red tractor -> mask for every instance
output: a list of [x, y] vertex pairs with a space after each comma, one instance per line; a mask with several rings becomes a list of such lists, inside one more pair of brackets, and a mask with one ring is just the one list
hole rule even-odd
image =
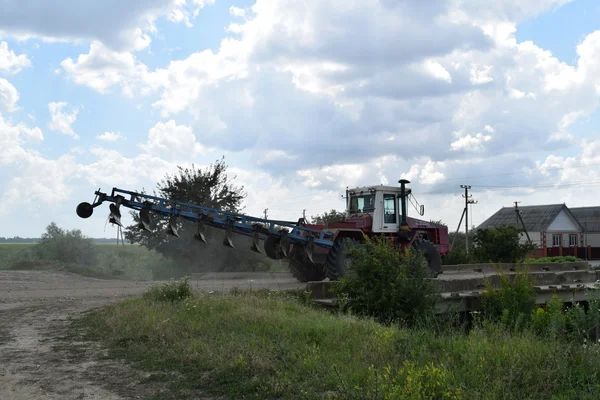
[[[346, 216], [343, 222], [331, 222], [325, 225], [301, 224], [307, 228], [330, 233], [333, 244], [332, 248], [315, 247], [311, 253], [305, 251], [305, 246], [290, 244], [287, 256], [290, 260], [290, 269], [296, 278], [302, 282], [323, 280], [327, 277], [331, 280], [338, 280], [346, 274], [346, 242], [361, 243], [364, 239], [364, 235], [371, 237], [378, 236], [389, 238], [401, 249], [413, 248], [424, 253], [429, 265], [432, 276], [436, 277], [441, 271], [442, 262], [441, 257], [450, 251], [447, 226], [408, 217], [407, 212], [407, 201], [411, 196], [411, 189], [405, 188], [409, 181], [404, 179], [399, 181], [401, 187], [387, 186], [375, 186], [356, 188], [347, 190], [346, 201]], [[270, 258], [281, 259], [286, 256], [283, 252], [279, 237], [271, 236], [265, 240], [265, 252]], [[420, 215], [425, 214], [422, 204], [418, 209]]]

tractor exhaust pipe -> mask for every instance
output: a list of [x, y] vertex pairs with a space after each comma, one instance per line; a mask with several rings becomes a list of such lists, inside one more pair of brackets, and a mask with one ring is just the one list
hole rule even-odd
[[400, 183], [401, 187], [400, 202], [401, 200], [401, 217], [400, 230], [405, 231], [409, 230], [409, 226], [408, 225], [406, 215], [407, 215], [406, 196], [407, 198], [406, 189], [406, 184], [410, 183], [411, 182], [405, 179], [402, 179], [398, 181]]

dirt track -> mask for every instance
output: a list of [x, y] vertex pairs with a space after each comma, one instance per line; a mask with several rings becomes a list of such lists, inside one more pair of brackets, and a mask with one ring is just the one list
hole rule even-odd
[[[84, 311], [130, 296], [138, 295], [149, 287], [153, 282], [106, 280], [87, 278], [67, 273], [20, 271], [0, 271], [0, 400], [43, 399], [100, 399], [104, 400], [123, 399], [141, 399], [154, 393], [159, 388], [149, 383], [139, 383], [145, 375], [115, 361], [98, 358], [103, 352], [95, 344], [76, 342], [68, 336], [67, 319]], [[193, 277], [192, 284], [196, 290], [228, 290], [233, 287], [285, 289], [303, 287], [288, 274], [207, 274]]]

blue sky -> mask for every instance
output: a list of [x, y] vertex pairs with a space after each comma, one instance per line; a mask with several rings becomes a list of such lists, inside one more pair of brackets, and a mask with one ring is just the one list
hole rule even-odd
[[[598, 97], [600, 63], [600, 4], [591, 0], [545, 0], [526, 7], [514, 0], [489, 1], [485, 8], [475, 1], [464, 1], [460, 9], [424, 8], [417, 3], [378, 3], [256, 0], [238, 1], [159, 0], [104, 3], [106, 14], [89, 14], [91, 0], [74, 5], [65, 0], [57, 1], [57, 17], [40, 19], [39, 0], [26, 0], [27, 6], [0, 18], [0, 68], [0, 134], [2, 178], [0, 184], [1, 236], [38, 236], [51, 221], [96, 237], [114, 237], [114, 227], [104, 228], [107, 208], [88, 220], [77, 219], [74, 210], [79, 201], [90, 200], [98, 187], [149, 188], [178, 165], [203, 167], [224, 155], [239, 184], [247, 187], [246, 212], [259, 216], [266, 207], [274, 218], [297, 219], [305, 208], [309, 216], [344, 207], [340, 197], [346, 186], [394, 183], [402, 176], [411, 178], [418, 201], [426, 204], [427, 218], [443, 220], [454, 229], [462, 213], [460, 183], [470, 183], [479, 202], [473, 209], [472, 221], [477, 225], [503, 205], [565, 202], [571, 206], [598, 205], [592, 189], [600, 180], [600, 147]], [[581, 186], [531, 190], [494, 188], [489, 186], [537, 186], [581, 182]], [[97, 138], [105, 132], [121, 136], [113, 142]], [[65, 107], [54, 106], [55, 127], [51, 125], [51, 104], [63, 102]], [[421, 16], [423, 24], [414, 23], [415, 16]]]

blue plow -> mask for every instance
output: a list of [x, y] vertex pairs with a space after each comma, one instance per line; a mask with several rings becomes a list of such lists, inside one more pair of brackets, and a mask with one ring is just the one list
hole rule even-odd
[[267, 255], [272, 258], [275, 251], [272, 246], [277, 246], [282, 253], [287, 259], [291, 243], [302, 246], [308, 258], [312, 261], [315, 246], [330, 249], [333, 245], [333, 233], [309, 228], [302, 217], [296, 222], [273, 220], [253, 217], [245, 215], [157, 197], [121, 189], [113, 188], [110, 195], [99, 190], [95, 192], [96, 196], [92, 204], [83, 202], [78, 205], [76, 211], [79, 218], [88, 218], [93, 214], [93, 210], [105, 202], [110, 202], [109, 207], [110, 211], [109, 222], [122, 227], [120, 206], [140, 211], [140, 227], [147, 231], [151, 231], [150, 212], [169, 218], [168, 233], [179, 238], [177, 224], [178, 218], [198, 223], [197, 233], [193, 237], [205, 243], [204, 227], [207, 225], [225, 230], [226, 234], [223, 243], [227, 247], [235, 248], [232, 241], [232, 233], [245, 235], [253, 238], [251, 250], [263, 254], [259, 246], [259, 239], [265, 240], [265, 249], [270, 246], [272, 251], [267, 250]]

